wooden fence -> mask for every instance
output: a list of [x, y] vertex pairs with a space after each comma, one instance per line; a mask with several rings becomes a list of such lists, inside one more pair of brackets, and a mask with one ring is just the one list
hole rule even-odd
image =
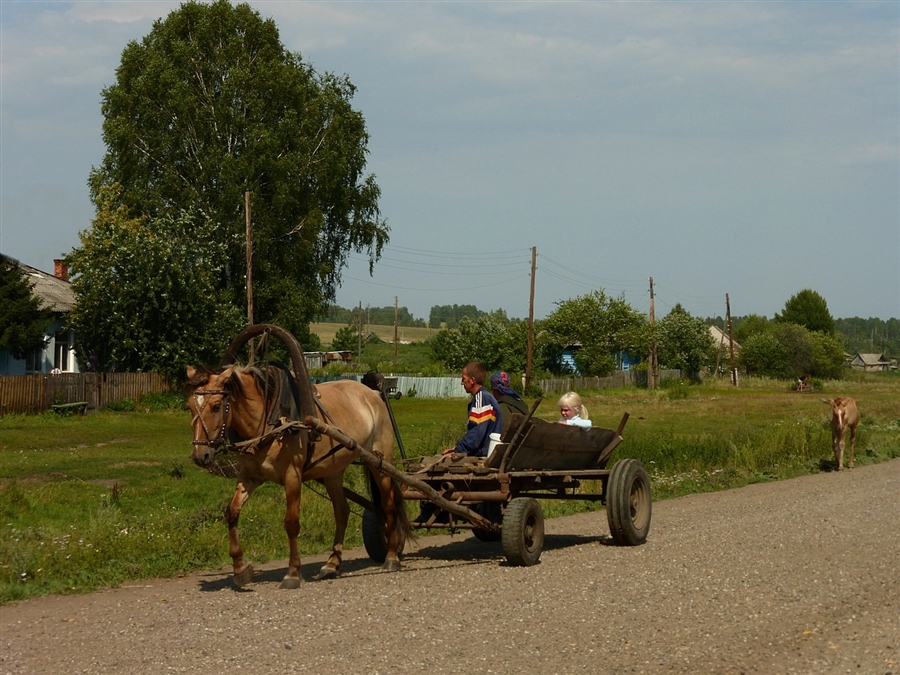
[[[617, 372], [608, 377], [590, 377], [574, 376], [551, 378], [534, 381], [546, 393], [561, 393], [569, 391], [581, 391], [587, 389], [612, 388], [634, 386], [647, 386], [647, 370], [630, 370]], [[660, 370], [659, 374], [660, 380], [671, 378], [679, 379], [683, 376], [681, 370]]]
[[78, 374], [39, 374], [0, 377], [0, 415], [10, 413], [36, 414], [50, 409], [53, 405], [80, 402], [86, 402], [88, 411], [106, 408], [110, 403], [129, 398], [139, 404], [142, 396], [151, 393], [171, 392], [173, 386], [158, 373], [82, 373]]

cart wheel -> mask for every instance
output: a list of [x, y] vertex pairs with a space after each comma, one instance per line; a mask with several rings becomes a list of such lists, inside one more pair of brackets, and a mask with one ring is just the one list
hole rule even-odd
[[620, 545], [636, 546], [645, 543], [651, 522], [652, 501], [651, 488], [648, 474], [640, 461], [633, 459], [625, 459], [616, 462], [611, 471], [607, 485], [607, 496], [606, 503], [608, 522], [613, 540]]
[[395, 400], [400, 400], [402, 396], [402, 392], [401, 392], [398, 390], [395, 394], [394, 396]]
[[362, 531], [364, 546], [371, 560], [378, 563], [382, 563], [386, 560], [387, 554], [387, 543], [380, 524], [374, 512], [369, 509], [365, 509], [363, 513], [362, 524]]
[[544, 535], [544, 524], [541, 506], [536, 499], [524, 497], [512, 499], [507, 507], [503, 519], [501, 538], [504, 553], [511, 564], [522, 566], [530, 566], [535, 564], [539, 561], [542, 550]]
[[[363, 513], [362, 526], [362, 531], [364, 546], [371, 560], [375, 562], [382, 563], [386, 560], [387, 554], [387, 540], [377, 517], [373, 511], [365, 509]], [[398, 556], [402, 559], [406, 541], [406, 537], [401, 535], [401, 538], [398, 544]]]
[[[502, 523], [503, 515], [500, 503], [496, 502], [482, 502], [474, 509], [480, 514], [489, 520], [494, 523]], [[501, 531], [489, 530], [473, 528], [473, 533], [476, 538], [482, 541], [489, 542], [501, 541]]]

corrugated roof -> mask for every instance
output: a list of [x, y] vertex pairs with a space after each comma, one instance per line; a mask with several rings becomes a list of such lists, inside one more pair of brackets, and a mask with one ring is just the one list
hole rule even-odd
[[858, 353], [855, 358], [854, 361], [858, 360], [866, 365], [882, 365], [889, 363], [883, 359], [883, 354]]
[[33, 285], [32, 293], [41, 300], [41, 308], [50, 309], [55, 312], [67, 313], [75, 306], [75, 296], [69, 282], [37, 269], [20, 263], [19, 267], [23, 270], [25, 278]]

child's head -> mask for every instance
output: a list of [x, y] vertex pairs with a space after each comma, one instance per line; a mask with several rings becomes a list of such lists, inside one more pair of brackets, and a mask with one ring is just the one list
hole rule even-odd
[[569, 419], [577, 415], [584, 419], [589, 419], [587, 410], [584, 406], [581, 398], [579, 394], [573, 391], [569, 391], [561, 396], [558, 402], [558, 406], [562, 417]]

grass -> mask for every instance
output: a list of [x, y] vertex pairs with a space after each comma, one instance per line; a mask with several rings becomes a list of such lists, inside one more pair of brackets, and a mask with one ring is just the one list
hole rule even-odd
[[[0, 418], [0, 603], [44, 594], [88, 591], [137, 579], [172, 575], [229, 564], [223, 514], [235, 481], [210, 474], [189, 463], [190, 418], [168, 398], [136, 412], [104, 412], [85, 417], [61, 417], [52, 413], [31, 417], [12, 415]], [[746, 380], [737, 389], [724, 382], [673, 386], [658, 390], [625, 389], [581, 391], [595, 425], [615, 428], [624, 412], [631, 413], [622, 444], [612, 458], [636, 457], [648, 467], [656, 500], [690, 493], [723, 489], [832, 469], [828, 407], [819, 398], [850, 394], [857, 398], [862, 417], [857, 444], [857, 466], [900, 456], [900, 378], [886, 375], [823, 383], [821, 394], [791, 394], [783, 381]], [[465, 401], [406, 398], [391, 403], [410, 455], [431, 455], [453, 444], [464, 431]], [[241, 520], [241, 540], [251, 560], [261, 562], [288, 556], [283, 526], [284, 498], [279, 485], [263, 485], [245, 508]], [[300, 544], [305, 555], [329, 549], [334, 526], [330, 507], [316, 484], [304, 488]], [[548, 517], [593, 508], [588, 503], [548, 501], [543, 504]], [[352, 517], [346, 542], [347, 547], [361, 545], [360, 518]], [[548, 395], [537, 416], [556, 420], [555, 397]], [[354, 466], [347, 481], [354, 490], [365, 493], [362, 471]]]
[[[402, 343], [411, 342], [409, 343], [423, 342], [437, 334], [439, 329], [420, 327], [401, 327], [397, 328], [398, 341]], [[346, 324], [338, 323], [312, 323], [310, 327], [311, 332], [318, 335], [323, 345], [330, 345], [339, 329], [346, 327]], [[381, 341], [394, 343], [394, 326], [376, 325], [363, 326], [363, 333], [373, 332]]]

